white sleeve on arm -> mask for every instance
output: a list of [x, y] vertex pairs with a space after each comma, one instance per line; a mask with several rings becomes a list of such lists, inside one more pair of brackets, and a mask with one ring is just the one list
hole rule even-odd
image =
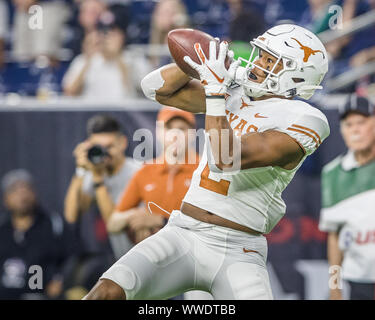
[[162, 87], [163, 87], [165, 81], [162, 77], [161, 72], [161, 71], [163, 67], [153, 71], [144, 77], [141, 82], [141, 85], [144, 95], [148, 98], [155, 101], [156, 91]]
[[319, 146], [330, 134], [330, 130], [328, 122], [326, 118], [323, 113], [319, 114], [304, 114], [300, 116], [296, 119], [283, 131], [293, 138], [303, 149], [306, 155], [312, 154]]
[[322, 208], [320, 213], [319, 226], [319, 230], [325, 232], [337, 232], [344, 223], [343, 222], [338, 220], [331, 217], [332, 215], [329, 209]]
[[70, 85], [78, 76], [82, 70], [85, 65], [85, 59], [83, 55], [78, 55], [78, 56], [74, 58], [72, 62], [70, 63], [69, 67], [64, 76], [62, 80], [62, 84], [64, 88], [68, 85]]

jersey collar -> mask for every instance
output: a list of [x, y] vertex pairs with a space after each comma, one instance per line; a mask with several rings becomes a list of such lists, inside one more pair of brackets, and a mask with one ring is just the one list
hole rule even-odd
[[341, 162], [342, 167], [345, 171], [349, 171], [353, 169], [357, 168], [360, 166], [358, 162], [356, 161], [353, 150], [352, 152], [350, 149], [343, 157], [342, 160], [342, 164]]

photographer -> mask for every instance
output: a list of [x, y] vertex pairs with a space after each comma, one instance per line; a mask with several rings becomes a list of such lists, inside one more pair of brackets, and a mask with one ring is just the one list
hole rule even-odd
[[[66, 195], [64, 213], [66, 220], [70, 223], [80, 222], [77, 227], [81, 243], [81, 255], [84, 261], [81, 272], [83, 279], [72, 282], [78, 282], [86, 289], [95, 279], [95, 274], [103, 271], [107, 265], [113, 262], [113, 252], [117, 257], [125, 253], [118, 251], [120, 247], [122, 251], [125, 244], [118, 241], [126, 241], [126, 239], [115, 238], [108, 239], [105, 223], [113, 211], [116, 203], [126, 185], [138, 168], [137, 163], [131, 158], [125, 157], [124, 153], [127, 147], [127, 138], [121, 131], [120, 124], [110, 116], [98, 115], [89, 119], [87, 123], [87, 140], [78, 144], [73, 152], [76, 162], [76, 171], [72, 179]], [[90, 214], [82, 215], [88, 211]]]

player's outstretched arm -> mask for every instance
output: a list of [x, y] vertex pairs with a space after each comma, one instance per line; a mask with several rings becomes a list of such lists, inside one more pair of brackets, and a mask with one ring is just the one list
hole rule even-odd
[[141, 85], [145, 96], [162, 104], [179, 108], [183, 110], [195, 113], [205, 113], [205, 96], [203, 87], [198, 80], [192, 79], [181, 70], [177, 65], [173, 63], [155, 70], [149, 74], [142, 80]]

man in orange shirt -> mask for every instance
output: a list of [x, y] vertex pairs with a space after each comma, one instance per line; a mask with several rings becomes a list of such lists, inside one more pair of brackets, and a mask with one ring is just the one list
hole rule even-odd
[[[188, 129], [195, 129], [195, 118], [193, 114], [182, 110], [170, 107], [164, 107], [158, 114], [157, 120], [164, 122], [164, 133], [162, 137], [164, 140], [164, 151], [160, 158], [154, 159], [154, 163], [150, 164], [145, 164], [133, 177], [127, 186], [120, 200], [117, 205], [116, 210], [111, 216], [107, 224], [107, 230], [112, 233], [120, 232], [125, 229], [136, 244], [162, 228], [169, 217], [168, 212], [179, 209], [183, 198], [189, 187], [192, 175], [199, 162], [199, 157], [194, 150], [190, 150], [188, 142]], [[169, 138], [172, 136], [176, 137], [178, 132], [186, 142], [180, 144], [178, 140]], [[148, 211], [147, 206], [151, 209], [152, 214]]]

